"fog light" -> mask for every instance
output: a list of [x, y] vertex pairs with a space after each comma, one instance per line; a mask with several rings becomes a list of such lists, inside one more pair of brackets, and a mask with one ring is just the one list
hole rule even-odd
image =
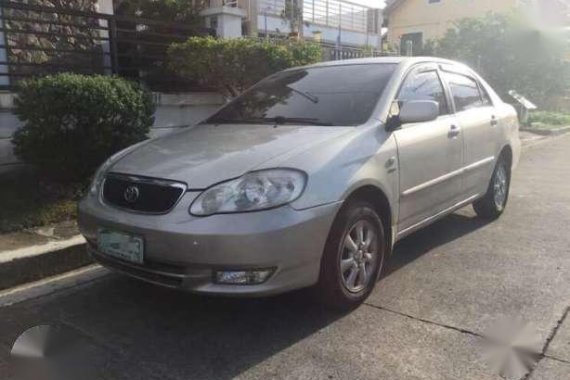
[[266, 269], [264, 270], [233, 271], [220, 271], [216, 272], [216, 282], [220, 284], [247, 285], [260, 284], [266, 281], [273, 272], [273, 269]]

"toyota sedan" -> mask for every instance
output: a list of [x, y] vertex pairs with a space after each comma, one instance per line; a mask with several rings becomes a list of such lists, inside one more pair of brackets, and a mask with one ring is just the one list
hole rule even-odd
[[331, 62], [286, 70], [262, 80], [203, 122], [167, 136], [142, 142], [111, 157], [97, 172], [88, 193], [79, 206], [79, 224], [91, 254], [100, 264], [134, 277], [160, 285], [205, 294], [252, 296], [270, 295], [312, 286], [323, 302], [340, 307], [352, 307], [362, 302], [373, 290], [397, 241], [462, 207], [472, 204], [478, 216], [497, 219], [507, 206], [512, 171], [518, 161], [520, 145], [516, 112], [475, 72], [462, 64], [434, 58], [374, 58]]

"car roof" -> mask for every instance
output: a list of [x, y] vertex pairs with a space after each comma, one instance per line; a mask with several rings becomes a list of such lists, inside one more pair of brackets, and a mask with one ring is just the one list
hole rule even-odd
[[460, 63], [442, 58], [430, 57], [415, 57], [393, 56], [388, 57], [380, 57], [362, 58], [342, 60], [330, 61], [322, 62], [310, 65], [304, 66], [304, 68], [311, 68], [322, 67], [337, 66], [361, 64], [405, 64], [406, 66], [424, 62], [429, 63], [443, 63], [457, 65], [461, 65]]

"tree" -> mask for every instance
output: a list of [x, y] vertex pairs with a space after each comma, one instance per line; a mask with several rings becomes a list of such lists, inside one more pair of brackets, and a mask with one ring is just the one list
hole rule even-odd
[[548, 100], [564, 93], [568, 88], [568, 64], [565, 60], [566, 47], [564, 43], [548, 33], [535, 28], [515, 17], [491, 14], [485, 17], [464, 19], [447, 31], [443, 38], [426, 44], [423, 54], [429, 54], [464, 62], [476, 70], [506, 99], [509, 90], [515, 90], [541, 105], [548, 106]]
[[298, 0], [285, 0], [284, 7], [281, 13], [281, 17], [283, 21], [289, 24], [290, 31], [290, 35], [295, 36], [299, 36], [302, 27], [303, 13]]

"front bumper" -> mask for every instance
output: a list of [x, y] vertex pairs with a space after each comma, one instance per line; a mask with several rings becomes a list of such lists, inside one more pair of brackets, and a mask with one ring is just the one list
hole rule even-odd
[[[102, 265], [149, 282], [198, 293], [232, 295], [260, 296], [280, 293], [313, 285], [317, 282], [322, 254], [330, 228], [341, 202], [299, 211], [287, 206], [271, 210], [238, 214], [215, 215], [207, 217], [195, 217], [188, 214], [188, 207], [198, 194], [188, 192], [173, 210], [165, 215], [147, 215], [120, 210], [104, 204], [98, 198], [89, 196], [80, 202], [78, 219], [81, 232], [86, 237], [90, 254]], [[125, 262], [100, 253], [96, 249], [97, 231], [100, 227], [143, 236], [145, 248], [143, 265]], [[228, 285], [215, 283], [214, 279], [216, 270], [248, 270], [274, 268], [274, 272], [265, 283], [254, 285]]]

